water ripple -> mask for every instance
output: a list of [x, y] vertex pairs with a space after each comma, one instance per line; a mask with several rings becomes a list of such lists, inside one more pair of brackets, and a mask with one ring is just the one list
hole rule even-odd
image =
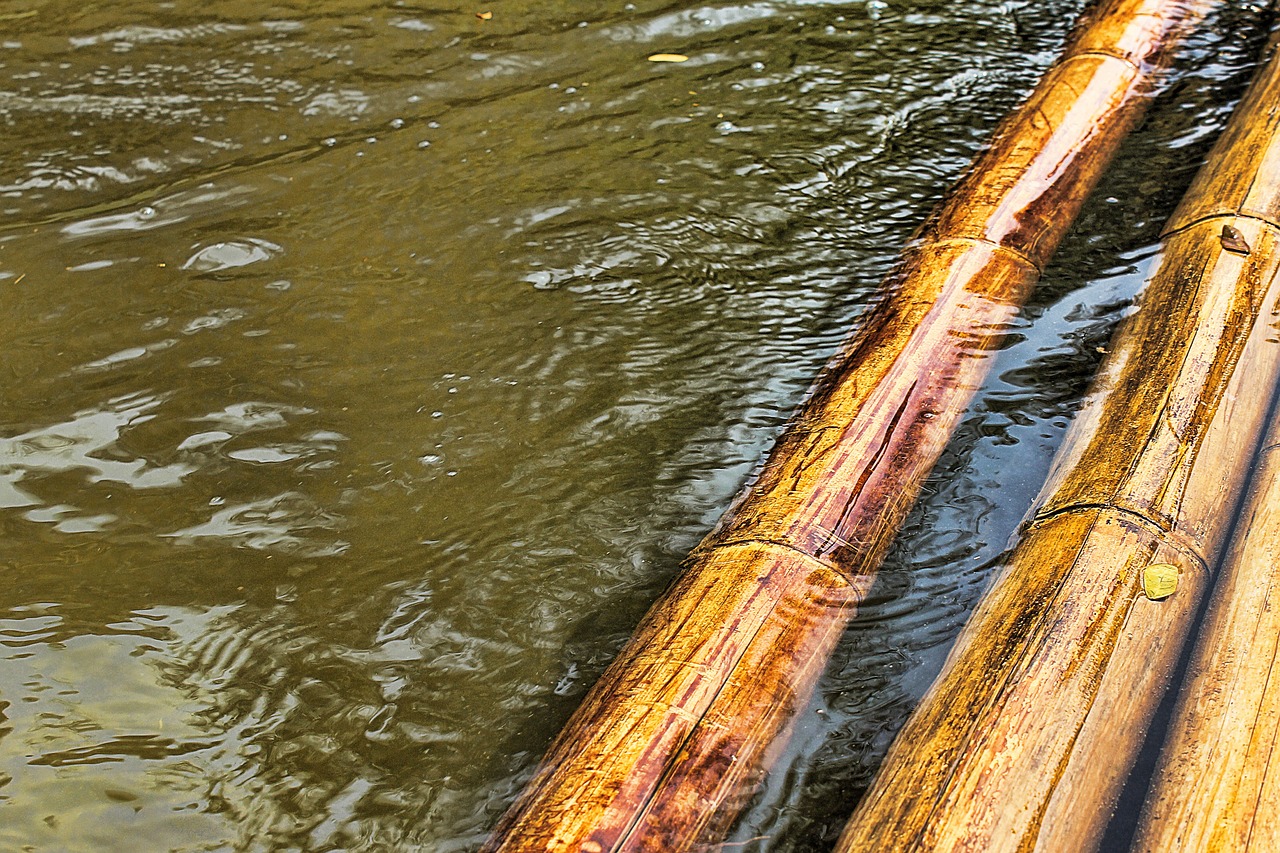
[[164, 398], [150, 395], [131, 395], [111, 401], [106, 407], [79, 411], [69, 421], [35, 429], [10, 438], [0, 438], [0, 506], [16, 507], [33, 505], [41, 502], [17, 484], [26, 481], [32, 487], [40, 478], [64, 472], [83, 472], [88, 482], [116, 482], [138, 489], [175, 487], [194, 469], [181, 463], [156, 466], [143, 459], [118, 458], [117, 442], [128, 429], [153, 419]]

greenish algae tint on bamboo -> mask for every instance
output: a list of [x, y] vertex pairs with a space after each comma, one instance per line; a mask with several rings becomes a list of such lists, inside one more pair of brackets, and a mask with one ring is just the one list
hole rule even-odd
[[[512, 802], [552, 738], [744, 482], [845, 332], [867, 311], [897, 250], [1059, 53], [1083, 2], [888, 0], [819, 5], [793, 2], [471, 5], [358, 2], [80, 5], [56, 1], [0, 8], [0, 782], [0, 850], [475, 850]], [[1259, 46], [1261, 10], [1238, 3], [1205, 22], [1177, 57], [1169, 97], [1156, 102], [1002, 343], [996, 361], [776, 767], [729, 837], [740, 850], [828, 850], [893, 733], [934, 672], [1041, 479], [1110, 333], [1140, 282], [1159, 230], [1241, 90]]]

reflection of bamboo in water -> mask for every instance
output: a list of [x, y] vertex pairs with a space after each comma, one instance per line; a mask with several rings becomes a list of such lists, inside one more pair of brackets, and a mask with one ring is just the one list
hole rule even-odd
[[[1275, 330], [1280, 248], [1280, 59], [1273, 58], [1259, 76], [1167, 228], [1160, 265], [1105, 361], [1091, 403], [1069, 433], [1052, 477], [1009, 562], [959, 638], [939, 678], [904, 727], [841, 839], [838, 850], [1090, 850], [1097, 845], [1181, 650], [1234, 517], [1280, 377], [1280, 353]], [[1154, 601], [1143, 595], [1144, 574], [1161, 563], [1177, 567], [1180, 583], [1172, 597]], [[1193, 782], [1180, 771], [1162, 782], [1174, 788]], [[1208, 672], [1201, 686], [1220, 687], [1219, 675]], [[1161, 841], [1148, 850], [1177, 849]], [[1219, 849], [1192, 843], [1186, 850]]]
[[1002, 124], [991, 147], [921, 231], [886, 284], [886, 296], [831, 363], [779, 442], [757, 480], [692, 556], [688, 568], [651, 612], [551, 748], [527, 791], [504, 817], [487, 850], [681, 850], [716, 838], [741, 807], [782, 729], [813, 687], [840, 633], [869, 588], [883, 553], [989, 366], [988, 356], [1150, 95], [1154, 62], [1186, 22], [1219, 3], [1213, 0], [1110, 0], [1084, 19], [1068, 49], [1024, 104]]

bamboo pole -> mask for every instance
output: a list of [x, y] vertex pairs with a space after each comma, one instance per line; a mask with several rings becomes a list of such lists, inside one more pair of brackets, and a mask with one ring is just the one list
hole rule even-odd
[[1242, 538], [1234, 542], [1222, 569], [1208, 622], [1198, 641], [1188, 681], [1180, 697], [1139, 826], [1133, 850], [1154, 853], [1229, 851], [1266, 853], [1280, 849], [1280, 691], [1276, 684], [1280, 654], [1280, 420], [1273, 424], [1251, 499], [1241, 521]]
[[885, 285], [885, 297], [829, 363], [753, 483], [691, 556], [683, 573], [652, 609], [552, 745], [527, 788], [498, 824], [485, 851], [680, 851], [718, 838], [743, 804], [795, 710], [806, 701], [845, 625], [870, 587], [879, 561], [988, 368], [989, 356], [1118, 146], [1149, 100], [1159, 59], [1186, 24], [1222, 0], [1105, 0], [1086, 13], [1066, 51], [1022, 106], [1001, 124], [991, 145], [911, 243]]
[[[894, 742], [879, 773], [841, 837], [837, 850], [1085, 851], [1096, 847], [1195, 617], [1240, 500], [1280, 376], [1280, 351], [1275, 332], [1280, 265], [1280, 62], [1273, 58], [1260, 73], [1166, 230], [1163, 255], [1136, 312], [1118, 334], [1082, 416], [1070, 431], [1050, 479], [1006, 566], [965, 627], [941, 674]], [[1171, 597], [1155, 601], [1143, 594], [1148, 568], [1163, 563], [1178, 567], [1178, 587]]]
[[[1280, 692], [1276, 685], [1280, 648], [1280, 418], [1273, 414], [1265, 447], [1255, 473], [1249, 502], [1238, 523], [1236, 537], [1223, 563], [1206, 625], [1199, 635], [1189, 674], [1184, 683], [1140, 821], [1134, 849], [1154, 853], [1185, 851], [1280, 851]], [[1276, 230], [1280, 225], [1275, 197], [1253, 190], [1248, 212]], [[1280, 180], [1280, 136], [1258, 139], [1270, 187]], [[1266, 104], [1280, 103], [1280, 61], [1273, 59]], [[1271, 303], [1272, 324], [1280, 307]], [[1280, 345], [1273, 333], [1270, 345]]]

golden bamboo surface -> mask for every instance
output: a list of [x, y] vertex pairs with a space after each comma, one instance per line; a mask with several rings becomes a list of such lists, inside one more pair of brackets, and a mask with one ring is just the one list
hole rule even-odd
[[[1134, 850], [1156, 853], [1187, 851], [1280, 851], [1280, 689], [1275, 675], [1280, 662], [1280, 419], [1274, 416], [1254, 477], [1249, 502], [1239, 521], [1236, 536], [1223, 563], [1206, 624], [1199, 635], [1188, 677], [1184, 683], [1139, 825]], [[1269, 179], [1242, 191], [1247, 199], [1240, 209], [1273, 229], [1280, 228], [1280, 195], [1273, 190], [1280, 171], [1280, 136], [1267, 139], [1244, 128], [1236, 128], [1239, 144], [1259, 144]], [[1280, 71], [1272, 67], [1266, 90], [1254, 99], [1274, 111], [1280, 102]], [[1242, 188], [1248, 176], [1232, 173], [1220, 160], [1209, 167]], [[1187, 215], [1200, 217], [1219, 213], [1210, 199]], [[1280, 308], [1269, 302], [1272, 325]], [[1280, 346], [1280, 339], [1272, 332], [1271, 346]], [[1253, 393], [1266, 396], [1260, 386]]]
[[749, 794], [783, 729], [808, 697], [843, 629], [869, 588], [884, 552], [989, 366], [988, 350], [995, 346], [1115, 151], [1149, 99], [1158, 60], [1188, 22], [1222, 0], [1106, 0], [1085, 15], [1066, 51], [1021, 107], [1001, 124], [991, 145], [915, 238], [886, 283], [884, 297], [828, 365], [751, 486], [692, 555], [684, 571], [644, 619], [631, 641], [590, 692], [483, 849], [491, 851], [678, 851], [716, 840]]
[[[1280, 348], [1276, 334], [1280, 223], [1280, 61], [1271, 59], [1256, 79], [1165, 232], [1164, 252], [1135, 313], [1117, 335], [1081, 417], [1072, 427], [1044, 492], [1004, 570], [967, 625], [934, 685], [904, 727], [840, 840], [839, 851], [1087, 851], [1096, 847], [1196, 615], [1245, 488], [1280, 376]], [[1155, 564], [1172, 564], [1178, 571], [1177, 591], [1161, 601], [1144, 596], [1144, 571]], [[1233, 675], [1209, 671], [1206, 689], [1212, 693]], [[1169, 785], [1188, 784], [1189, 765], [1178, 764]], [[1185, 850], [1231, 849], [1192, 845]]]
[[1134, 850], [1155, 853], [1265, 852], [1280, 850], [1280, 688], [1275, 679], [1280, 663], [1280, 430], [1273, 425], [1248, 508], [1243, 515], [1240, 533], [1224, 563], [1206, 629], [1200, 634], [1187, 684], [1182, 691], [1140, 823]]

